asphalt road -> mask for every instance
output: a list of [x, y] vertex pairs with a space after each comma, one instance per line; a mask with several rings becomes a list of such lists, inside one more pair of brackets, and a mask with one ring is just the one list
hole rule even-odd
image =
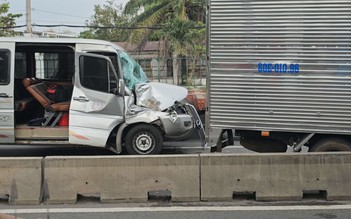
[[31, 219], [43, 218], [58, 219], [65, 218], [76, 219], [80, 218], [89, 219], [103, 218], [144, 219], [150, 218], [155, 219], [178, 219], [182, 218], [203, 219], [212, 219], [216, 218], [231, 219], [245, 219], [249, 218], [262, 219], [294, 219], [298, 218], [315, 219], [349, 219], [351, 214], [351, 207], [350, 203], [344, 203], [340, 204], [323, 202], [317, 203], [312, 202], [308, 203], [300, 203], [292, 203], [285, 205], [274, 203], [269, 204], [265, 203], [256, 205], [247, 205], [244, 203], [224, 204], [220, 203], [192, 204], [180, 204], [176, 205], [168, 204], [140, 204], [142, 205], [131, 204], [122, 206], [109, 204], [84, 204], [54, 206], [50, 205], [46, 206], [12, 206], [0, 205], [0, 212], [10, 215], [22, 218]]

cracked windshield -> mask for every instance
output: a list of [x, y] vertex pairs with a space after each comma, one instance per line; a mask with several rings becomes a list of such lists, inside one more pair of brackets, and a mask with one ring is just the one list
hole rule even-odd
[[120, 60], [123, 73], [126, 86], [131, 90], [134, 90], [136, 85], [142, 83], [144, 83], [148, 81], [147, 77], [145, 73], [139, 64], [131, 57], [125, 52], [124, 51], [120, 51]]

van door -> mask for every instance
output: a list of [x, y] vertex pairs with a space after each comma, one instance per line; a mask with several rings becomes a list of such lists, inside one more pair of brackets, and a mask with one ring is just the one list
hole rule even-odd
[[75, 64], [75, 69], [74, 86], [69, 115], [69, 142], [72, 144], [78, 144], [104, 147], [106, 145], [109, 135], [116, 126], [124, 121], [124, 99], [123, 95], [118, 94], [118, 79], [117, 74], [109, 58], [99, 55], [83, 53], [76, 53]]
[[1, 42], [0, 45], [0, 143], [14, 143], [15, 139], [14, 121], [14, 77], [15, 55], [15, 42]]

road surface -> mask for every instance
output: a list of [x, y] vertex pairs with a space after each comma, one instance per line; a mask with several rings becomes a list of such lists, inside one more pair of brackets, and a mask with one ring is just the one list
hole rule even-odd
[[249, 218], [262, 219], [294, 219], [298, 218], [315, 219], [349, 219], [351, 214], [351, 207], [350, 203], [309, 202], [310, 203], [299, 202], [297, 203], [291, 203], [284, 205], [277, 203], [260, 203], [257, 205], [248, 205], [244, 203], [225, 204], [221, 203], [189, 204], [180, 204], [176, 205], [168, 204], [142, 204], [138, 205], [134, 204], [115, 205], [111, 204], [82, 204], [54, 206], [50, 205], [36, 206], [16, 206], [0, 205], [0, 212], [14, 216], [30, 219], [44, 218], [57, 219], [65, 218], [76, 219], [80, 218], [89, 219], [103, 218], [144, 219], [165, 219], [163, 218], [172, 219], [184, 218], [201, 219], [226, 218], [231, 219], [245, 219]]

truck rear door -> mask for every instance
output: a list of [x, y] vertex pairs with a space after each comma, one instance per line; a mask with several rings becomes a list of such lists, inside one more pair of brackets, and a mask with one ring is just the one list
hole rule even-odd
[[15, 139], [14, 132], [14, 77], [15, 55], [15, 42], [0, 42], [0, 143], [13, 143]]

